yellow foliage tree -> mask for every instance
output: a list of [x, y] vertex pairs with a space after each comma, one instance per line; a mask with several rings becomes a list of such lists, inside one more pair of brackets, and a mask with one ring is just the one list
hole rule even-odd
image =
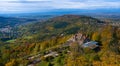
[[11, 60], [11, 61], [5, 64], [5, 66], [17, 66], [16, 60], [14, 59]]
[[104, 48], [104, 49], [107, 48], [110, 43], [111, 40], [113, 36], [113, 30], [112, 26], [108, 26], [104, 27], [101, 33], [101, 41]]
[[95, 32], [92, 36], [92, 40], [97, 41], [101, 40], [100, 39], [100, 36], [98, 32]]

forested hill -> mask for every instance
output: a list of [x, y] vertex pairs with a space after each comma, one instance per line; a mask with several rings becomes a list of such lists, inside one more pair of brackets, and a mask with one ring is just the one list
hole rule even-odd
[[[62, 15], [64, 16], [60, 16], [52, 18], [43, 22], [38, 22], [27, 25], [26, 25], [19, 27], [19, 31], [20, 30], [22, 31], [20, 32], [23, 37], [25, 35], [26, 37], [26, 34], [32, 36], [30, 35], [35, 35], [37, 37], [45, 35], [45, 36], [48, 35], [52, 35], [50, 34], [54, 35], [61, 34], [61, 33], [68, 34], [73, 34], [77, 32], [79, 30], [84, 30], [90, 27], [98, 27], [100, 25], [105, 23], [97, 19], [90, 17], [79, 15]], [[85, 25], [89, 25], [90, 26], [85, 26]], [[96, 28], [92, 28], [94, 29]]]

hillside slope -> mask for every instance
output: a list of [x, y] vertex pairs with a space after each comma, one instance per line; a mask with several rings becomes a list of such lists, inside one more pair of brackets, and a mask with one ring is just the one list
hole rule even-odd
[[[86, 28], [93, 27], [94, 27], [92, 30], [96, 29], [95, 27], [98, 27], [103, 25], [105, 23], [97, 19], [91, 17], [76, 15], [64, 15], [62, 16], [55, 17], [43, 22], [39, 22], [27, 25], [26, 25], [19, 27], [19, 31], [20, 29], [21, 31], [20, 30], [21, 36], [25, 36], [27, 35], [31, 36], [33, 35], [37, 37], [38, 39], [38, 37], [41, 38], [45, 37], [46, 35], [50, 36], [49, 35], [51, 36], [54, 35], [52, 36], [59, 34], [74, 34], [78, 32], [80, 30], [86, 31], [88, 29]], [[88, 26], [85, 25], [90, 25]]]

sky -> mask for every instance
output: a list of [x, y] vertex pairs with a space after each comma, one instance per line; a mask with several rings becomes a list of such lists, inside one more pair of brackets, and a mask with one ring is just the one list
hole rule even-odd
[[0, 13], [22, 13], [27, 12], [25, 13], [30, 12], [43, 12], [56, 9], [80, 9], [87, 10], [102, 9], [120, 9], [120, 0], [0, 0]]

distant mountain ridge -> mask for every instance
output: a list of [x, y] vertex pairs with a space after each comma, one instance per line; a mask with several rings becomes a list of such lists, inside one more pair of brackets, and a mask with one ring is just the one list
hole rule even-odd
[[38, 20], [34, 19], [30, 19], [22, 18], [10, 17], [0, 17], [0, 28], [3, 28], [7, 26], [13, 27], [17, 25], [19, 25], [25, 23], [36, 21]]
[[30, 12], [24, 13], [25, 12], [21, 13], [0, 13], [1, 16], [27, 16], [30, 15], [28, 16], [33, 15], [58, 15], [71, 14], [78, 14], [83, 15], [96, 14], [120, 14], [120, 8], [108, 8], [104, 9], [100, 8], [102, 9], [55, 9], [42, 12], [38, 11], [34, 12]]

